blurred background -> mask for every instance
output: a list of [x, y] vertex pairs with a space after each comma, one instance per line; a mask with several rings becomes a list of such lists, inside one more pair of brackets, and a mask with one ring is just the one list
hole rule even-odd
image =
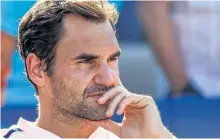
[[[110, 1], [115, 4], [119, 12], [119, 20], [116, 26], [118, 39], [122, 52], [119, 66], [121, 79], [123, 83], [130, 91], [143, 94], [150, 95], [155, 98], [161, 113], [162, 120], [168, 129], [178, 137], [185, 138], [220, 137], [220, 36], [220, 1], [164, 1], [159, 2], [155, 1]], [[1, 1], [1, 101], [2, 105], [1, 110], [1, 128], [7, 128], [16, 123], [20, 116], [33, 122], [37, 116], [37, 102], [34, 95], [36, 91], [26, 78], [24, 64], [20, 56], [16, 47], [16, 42], [18, 25], [21, 18], [34, 3], [36, 1]], [[119, 122], [122, 120], [122, 116], [113, 115], [113, 120]]]

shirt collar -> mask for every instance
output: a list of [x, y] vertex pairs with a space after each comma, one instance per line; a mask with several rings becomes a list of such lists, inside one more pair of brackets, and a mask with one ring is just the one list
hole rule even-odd
[[[32, 122], [27, 121], [22, 118], [20, 118], [17, 125], [18, 125], [19, 128], [22, 129], [25, 135], [25, 137], [32, 138], [46, 138], [61, 139], [60, 137], [51, 132], [37, 126]], [[99, 126], [89, 137], [88, 139], [102, 138], [103, 139], [118, 139], [120, 138], [113, 133]]]

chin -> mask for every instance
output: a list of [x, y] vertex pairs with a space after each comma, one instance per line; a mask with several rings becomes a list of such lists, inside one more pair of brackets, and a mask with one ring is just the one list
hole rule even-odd
[[90, 103], [90, 105], [81, 105], [76, 109], [71, 111], [72, 115], [76, 116], [80, 118], [89, 120], [90, 121], [98, 121], [107, 120], [111, 118], [112, 117], [106, 117], [106, 115], [105, 115], [108, 108], [108, 105], [100, 105], [96, 103]]

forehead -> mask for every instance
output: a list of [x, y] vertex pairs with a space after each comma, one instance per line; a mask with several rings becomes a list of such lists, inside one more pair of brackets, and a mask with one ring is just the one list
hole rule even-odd
[[72, 55], [74, 54], [87, 52], [94, 53], [102, 52], [110, 53], [119, 49], [118, 43], [116, 38], [115, 33], [109, 21], [106, 21], [101, 23], [97, 23], [89, 21], [79, 16], [73, 15], [66, 15], [64, 19], [64, 32], [63, 36], [58, 45], [57, 52], [65, 53], [67, 54], [68, 53]]

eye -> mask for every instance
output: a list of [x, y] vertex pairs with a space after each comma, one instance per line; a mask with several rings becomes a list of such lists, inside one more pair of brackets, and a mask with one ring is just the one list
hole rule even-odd
[[113, 58], [110, 58], [107, 60], [111, 62], [112, 61], [117, 61], [119, 59], [116, 57], [111, 57]]
[[92, 60], [83, 60], [78, 62], [80, 64], [85, 64], [92, 63]]

